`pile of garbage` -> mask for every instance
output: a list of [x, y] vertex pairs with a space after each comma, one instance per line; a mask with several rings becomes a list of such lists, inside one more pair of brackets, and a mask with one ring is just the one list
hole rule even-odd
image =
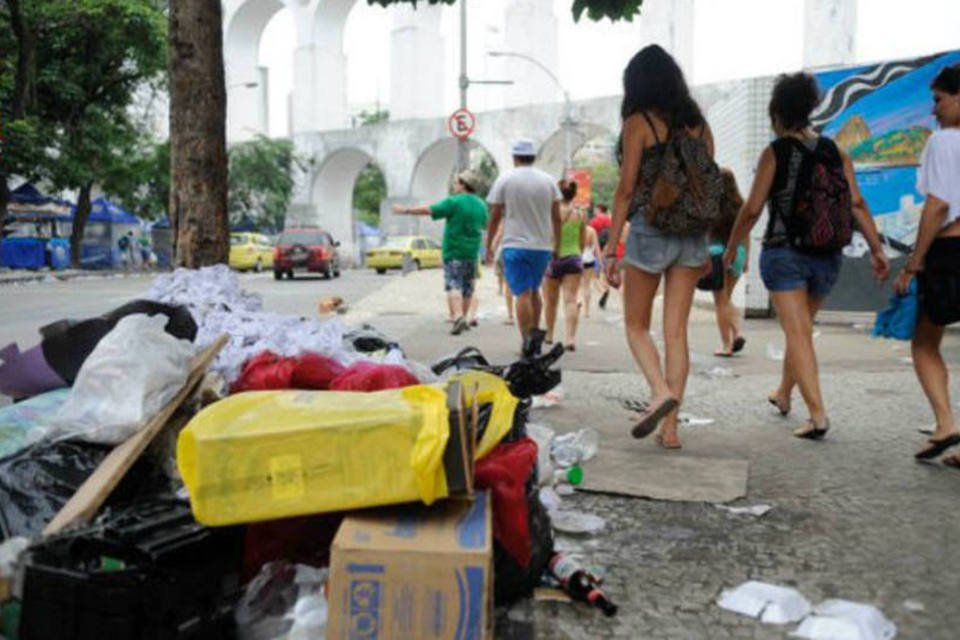
[[223, 266], [159, 276], [143, 297], [96, 318], [66, 319], [40, 329], [40, 342], [22, 351], [15, 343], [0, 350], [0, 391], [17, 402], [0, 410], [0, 633], [7, 638], [243, 638], [250, 639], [348, 637], [392, 628], [405, 637], [488, 637], [490, 603], [507, 604], [528, 595], [548, 577], [571, 597], [615, 615], [616, 607], [601, 590], [601, 578], [576, 557], [555, 551], [554, 532], [595, 533], [604, 527], [602, 519], [563, 508], [562, 499], [583, 478], [583, 463], [597, 453], [598, 435], [590, 429], [561, 436], [528, 421], [533, 400], [557, 389], [562, 346], [541, 355], [534, 344], [518, 362], [492, 365], [477, 349], [467, 349], [426, 366], [408, 359], [399, 344], [367, 324], [349, 331], [337, 318], [300, 318], [263, 312], [261, 300], [240, 290], [236, 276]]

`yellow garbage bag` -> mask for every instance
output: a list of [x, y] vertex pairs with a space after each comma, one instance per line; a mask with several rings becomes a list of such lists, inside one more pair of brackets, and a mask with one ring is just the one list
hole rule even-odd
[[474, 390], [477, 403], [481, 405], [492, 404], [492, 413], [485, 432], [477, 444], [474, 458], [478, 461], [494, 449], [512, 428], [515, 411], [519, 400], [511, 394], [505, 381], [498, 376], [486, 372], [469, 370], [452, 375], [445, 382], [446, 386], [456, 381], [462, 385], [468, 409], [473, 406]]
[[241, 393], [211, 405], [195, 416], [181, 433], [177, 445], [177, 463], [189, 493], [195, 518], [204, 525], [225, 525], [422, 500], [428, 504], [448, 493], [442, 458], [450, 434], [446, 392], [431, 386], [413, 386], [402, 389], [368, 393], [308, 391], [268, 391]]

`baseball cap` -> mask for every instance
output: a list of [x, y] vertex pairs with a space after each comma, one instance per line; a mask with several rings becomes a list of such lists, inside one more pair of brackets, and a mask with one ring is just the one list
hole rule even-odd
[[514, 156], [536, 156], [536, 149], [533, 141], [526, 139], [518, 139], [512, 144], [511, 153]]

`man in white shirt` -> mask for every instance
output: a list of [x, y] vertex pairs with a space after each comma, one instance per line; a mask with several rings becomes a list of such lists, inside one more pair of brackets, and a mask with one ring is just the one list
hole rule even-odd
[[494, 254], [492, 244], [502, 221], [504, 226], [502, 241], [502, 254], [504, 275], [508, 285], [516, 298], [516, 313], [520, 332], [524, 343], [525, 355], [535, 355], [543, 338], [539, 325], [542, 308], [540, 285], [550, 260], [558, 254], [561, 235], [561, 220], [559, 206], [562, 196], [554, 178], [533, 166], [536, 156], [536, 150], [532, 141], [523, 139], [515, 142], [512, 147], [514, 168], [498, 177], [490, 191], [487, 198], [491, 213], [486, 243], [487, 262], [491, 265]]

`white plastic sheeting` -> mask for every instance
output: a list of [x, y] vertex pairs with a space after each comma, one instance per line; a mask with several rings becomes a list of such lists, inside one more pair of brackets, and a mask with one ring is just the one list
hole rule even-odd
[[719, 606], [727, 610], [758, 619], [765, 623], [781, 625], [801, 621], [811, 610], [811, 603], [796, 589], [754, 581], [749, 581], [731, 590], [723, 591], [718, 601]]
[[897, 634], [897, 626], [886, 618], [880, 610], [871, 605], [836, 599], [830, 599], [817, 604], [811, 613], [791, 636], [812, 640], [892, 640]]

